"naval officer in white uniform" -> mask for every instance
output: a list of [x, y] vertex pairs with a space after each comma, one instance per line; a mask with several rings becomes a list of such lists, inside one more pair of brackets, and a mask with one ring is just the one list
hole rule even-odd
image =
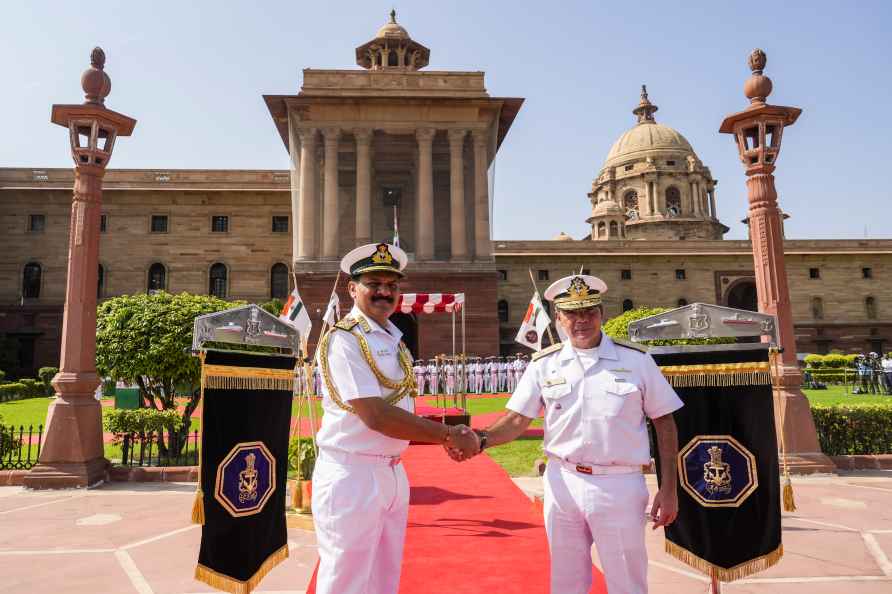
[[383, 243], [364, 245], [350, 252], [341, 262], [341, 269], [351, 277], [347, 287], [354, 302], [353, 310], [319, 341], [318, 360], [323, 382], [323, 420], [317, 439], [319, 454], [313, 474], [312, 507], [320, 559], [316, 593], [321, 594], [397, 594], [409, 503], [409, 485], [399, 457], [411, 440], [449, 445], [464, 451], [468, 457], [478, 452], [478, 436], [463, 426], [451, 427], [414, 416], [412, 399], [416, 389], [411, 356], [401, 340], [401, 331], [388, 319], [396, 307], [407, 256], [399, 247]]
[[[672, 413], [683, 404], [661, 373], [654, 360], [637, 345], [613, 340], [601, 331], [603, 312], [601, 297], [608, 289], [601, 279], [587, 275], [576, 275], [558, 280], [545, 291], [545, 298], [553, 302], [558, 322], [570, 340], [542, 350], [534, 356], [506, 406], [509, 412], [486, 431], [479, 432], [482, 448], [502, 444], [520, 436], [544, 408], [544, 447], [548, 460], [545, 478], [544, 514], [551, 559], [551, 593], [556, 594], [588, 594], [592, 580], [591, 546], [595, 543], [610, 594], [643, 594], [647, 592], [647, 557], [644, 534], [648, 494], [641, 468], [651, 462], [645, 417], [652, 419], [662, 460], [674, 460], [677, 454], [677, 433]], [[650, 512], [655, 528], [673, 523], [678, 508], [675, 465], [663, 465], [660, 488]], [[458, 459], [464, 457], [454, 449], [449, 454]]]

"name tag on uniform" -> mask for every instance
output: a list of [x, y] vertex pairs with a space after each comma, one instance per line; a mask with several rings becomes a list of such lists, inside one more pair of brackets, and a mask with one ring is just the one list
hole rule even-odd
[[566, 379], [562, 377], [558, 377], [556, 378], [549, 378], [544, 381], [544, 387], [549, 387], [559, 385], [566, 384]]
[[387, 356], [391, 354], [391, 351], [388, 349], [380, 349], [376, 351], [377, 356]]
[[611, 372], [620, 373], [629, 373], [631, 370], [623, 368], [618, 368], [614, 369], [612, 369], [608, 370]]

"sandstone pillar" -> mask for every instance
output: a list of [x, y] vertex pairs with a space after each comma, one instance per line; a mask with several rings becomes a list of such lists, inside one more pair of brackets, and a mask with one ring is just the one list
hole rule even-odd
[[357, 245], [372, 243], [371, 200], [371, 142], [373, 135], [373, 131], [369, 129], [356, 129], [354, 133], [356, 144], [356, 227], [355, 236]]
[[468, 254], [464, 186], [464, 142], [467, 129], [449, 130], [450, 162], [450, 212], [451, 238], [451, 260], [468, 260]]
[[417, 228], [419, 233], [416, 252], [417, 260], [432, 260], [434, 256], [434, 212], [433, 189], [432, 143], [436, 130], [429, 128], [419, 128], [416, 132], [416, 137], [418, 144], [418, 214], [419, 218]]
[[297, 131], [300, 146], [299, 153], [299, 197], [297, 230], [299, 235], [297, 256], [297, 260], [310, 260], [318, 257], [317, 245], [318, 211], [318, 201], [316, 189], [317, 173], [316, 148], [316, 136], [317, 130], [313, 128], [302, 128]]
[[475, 243], [475, 255], [478, 260], [489, 260], [492, 256], [489, 225], [490, 218], [489, 211], [488, 178], [487, 172], [488, 166], [488, 157], [487, 153], [488, 135], [486, 130], [472, 130], [474, 153], [474, 177]]
[[300, 242], [301, 238], [300, 227], [300, 148], [300, 138], [296, 118], [293, 114], [289, 113], [288, 118], [290, 176], [291, 210], [292, 260], [297, 259], [300, 252]]
[[51, 122], [68, 128], [75, 168], [75, 177], [70, 222], [66, 296], [63, 318], [60, 370], [52, 381], [57, 396], [49, 407], [39, 462], [24, 479], [25, 486], [36, 489], [86, 487], [106, 480], [108, 462], [104, 457], [101, 407], [94, 394], [101, 381], [96, 369], [96, 313], [99, 239], [103, 177], [117, 136], [130, 136], [136, 120], [104, 108], [104, 100], [110, 90], [110, 78], [104, 73], [105, 53], [96, 47], [91, 54], [91, 67], [81, 77], [86, 99], [84, 105], [53, 105]]
[[715, 190], [714, 188], [709, 191], [709, 197], [710, 215], [713, 219], [717, 219], [717, 213], [715, 197]]
[[337, 259], [339, 255], [339, 241], [340, 237], [339, 222], [338, 166], [338, 146], [341, 129], [332, 127], [322, 129], [324, 140], [324, 204], [323, 227], [323, 259]]
[[795, 122], [801, 112], [799, 108], [767, 105], [766, 100], [772, 89], [771, 80], [761, 74], [768, 59], [761, 50], [754, 50], [748, 61], [754, 75], [745, 83], [744, 91], [752, 103], [746, 110], [727, 117], [720, 126], [720, 132], [734, 134], [747, 179], [749, 228], [753, 251], [759, 311], [777, 316], [779, 341], [783, 349], [781, 366], [774, 378], [775, 388], [775, 414], [779, 445], [784, 442], [791, 469], [800, 472], [826, 472], [835, 469], [832, 461], [821, 452], [808, 401], [801, 389], [802, 378], [796, 357], [797, 352], [783, 248], [783, 223], [778, 205], [773, 172], [780, 152], [782, 130]]

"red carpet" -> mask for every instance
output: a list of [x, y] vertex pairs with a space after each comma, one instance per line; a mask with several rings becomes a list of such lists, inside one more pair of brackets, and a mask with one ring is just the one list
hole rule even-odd
[[[541, 513], [515, 485], [501, 467], [484, 454], [461, 464], [453, 463], [439, 446], [410, 446], [403, 458], [411, 486], [411, 503], [399, 594], [549, 594], [549, 557]], [[600, 573], [595, 570], [596, 581], [591, 594], [607, 594]], [[315, 594], [315, 574], [306, 592]]]

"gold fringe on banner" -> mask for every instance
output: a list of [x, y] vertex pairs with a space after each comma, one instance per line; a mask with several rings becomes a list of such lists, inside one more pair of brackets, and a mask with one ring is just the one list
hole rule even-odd
[[204, 386], [211, 389], [275, 390], [293, 390], [295, 377], [294, 369], [273, 369], [217, 365], [204, 365], [202, 369], [202, 375]]
[[[203, 500], [202, 479], [202, 454], [203, 444], [197, 444], [198, 450], [198, 487], [196, 492], [191, 515], [191, 521], [195, 524], [204, 525], [205, 519]], [[199, 357], [202, 367], [200, 382], [200, 393], [199, 404], [201, 407], [200, 426], [204, 428], [204, 411], [206, 403], [204, 399], [205, 379], [205, 361], [206, 353], [201, 351]]]
[[740, 363], [660, 366], [660, 370], [672, 387], [715, 387], [765, 385], [772, 385], [769, 362], [747, 363]]
[[[195, 524], [204, 525], [205, 519], [203, 501], [203, 492], [200, 487], [199, 487], [195, 494], [192, 511], [191, 518], [192, 523]], [[200, 476], [199, 478], [199, 485], [200, 483]]]
[[783, 544], [779, 545], [777, 549], [768, 553], [727, 569], [713, 564], [697, 556], [667, 539], [665, 543], [665, 551], [683, 563], [723, 582], [730, 582], [744, 578], [767, 569], [776, 564], [783, 557]]
[[194, 578], [216, 589], [234, 594], [249, 594], [270, 571], [289, 556], [288, 546], [284, 545], [268, 557], [250, 579], [243, 581], [222, 574], [198, 563]]

